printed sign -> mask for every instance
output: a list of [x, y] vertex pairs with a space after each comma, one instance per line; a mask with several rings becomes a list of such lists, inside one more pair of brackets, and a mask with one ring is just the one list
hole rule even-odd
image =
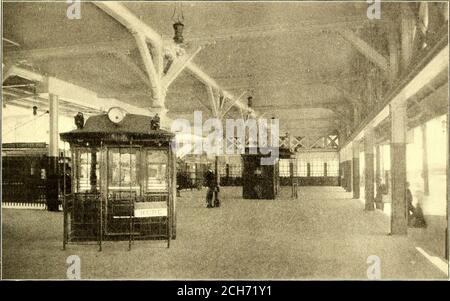
[[138, 218], [141, 217], [154, 217], [167, 216], [168, 214], [167, 206], [166, 202], [144, 202], [142, 203], [136, 203], [134, 212], [134, 216]]

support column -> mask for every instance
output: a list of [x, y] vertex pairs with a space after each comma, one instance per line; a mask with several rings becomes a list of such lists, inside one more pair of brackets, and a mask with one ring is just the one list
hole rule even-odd
[[429, 195], [429, 174], [428, 165], [427, 136], [426, 131], [427, 133], [427, 128], [426, 123], [421, 124], [422, 138], [422, 174], [424, 186], [424, 193], [425, 195]]
[[215, 174], [216, 188], [214, 193], [213, 206], [218, 207], [220, 206], [219, 201], [219, 191], [220, 181], [219, 162], [219, 156], [215, 156]]
[[380, 188], [381, 188], [381, 154], [380, 145], [376, 145], [375, 160], [375, 178], [376, 192], [376, 196], [375, 198], [376, 202], [382, 202], [382, 192]]
[[360, 185], [359, 164], [359, 142], [355, 140], [352, 144], [352, 150], [353, 154], [352, 161], [352, 176], [353, 182], [352, 180], [353, 186], [353, 198], [355, 199], [359, 199], [360, 195]]
[[289, 163], [289, 172], [291, 188], [291, 198], [297, 198], [297, 191], [295, 185], [297, 185], [297, 183], [294, 179], [294, 164], [291, 159]]
[[374, 133], [372, 128], [365, 133], [364, 145], [365, 175], [365, 210], [371, 211], [374, 210], [374, 150]]
[[217, 156], [215, 156], [215, 164], [214, 162], [215, 169], [216, 185], [217, 186], [219, 186], [220, 181], [219, 164], [219, 157]]
[[347, 192], [352, 192], [352, 161], [349, 157], [348, 160], [346, 162], [347, 178], [346, 183], [347, 181]]
[[406, 191], [406, 123], [407, 119], [406, 112], [406, 101], [401, 100], [390, 104], [391, 132], [391, 143], [390, 147], [391, 153], [390, 159], [391, 169], [392, 204], [391, 221], [391, 235], [407, 235], [407, 214]]
[[346, 191], [348, 192], [352, 192], [352, 157], [348, 148], [347, 146], [346, 151], [345, 159], [346, 179]]
[[58, 96], [53, 94], [49, 94], [49, 102], [50, 106], [49, 113], [49, 142], [48, 165], [48, 171], [46, 187], [46, 195], [47, 209], [50, 211], [58, 211], [58, 194], [59, 190], [58, 183], [59, 185], [58, 176], [58, 168], [59, 146], [58, 147], [59, 137], [58, 127], [59, 103]]

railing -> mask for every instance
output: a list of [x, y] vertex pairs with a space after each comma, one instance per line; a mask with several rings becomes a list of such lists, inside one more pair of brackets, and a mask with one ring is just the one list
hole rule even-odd
[[2, 208], [19, 208], [42, 209], [46, 209], [46, 181], [38, 180], [29, 181], [27, 180], [19, 180], [15, 181], [2, 181]]
[[[287, 135], [279, 137], [279, 147], [285, 148], [291, 151], [296, 152], [304, 150], [335, 150], [339, 149], [339, 137], [333, 134], [316, 137], [300, 136], [295, 136], [287, 134]], [[247, 138], [244, 145], [239, 137], [234, 137], [232, 138], [227, 138], [226, 147], [231, 150], [234, 149], [238, 150], [247, 147], [255, 147], [256, 143], [251, 145]]]

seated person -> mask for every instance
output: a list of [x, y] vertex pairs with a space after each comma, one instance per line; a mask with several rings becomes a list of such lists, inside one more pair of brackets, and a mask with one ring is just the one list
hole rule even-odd
[[406, 184], [407, 188], [406, 195], [407, 204], [408, 216], [408, 226], [413, 227], [417, 227], [422, 228], [426, 227], [426, 222], [423, 213], [422, 209], [419, 202], [417, 204], [415, 208], [412, 202], [413, 202], [413, 197], [411, 192], [409, 188], [410, 185], [408, 181]]

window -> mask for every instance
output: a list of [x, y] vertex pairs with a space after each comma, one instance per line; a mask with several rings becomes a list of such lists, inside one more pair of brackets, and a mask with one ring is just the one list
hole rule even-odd
[[241, 164], [231, 164], [233, 165], [229, 165], [229, 176], [233, 178], [241, 177], [242, 175], [242, 168]]
[[140, 186], [138, 182], [138, 176], [139, 168], [137, 155], [138, 151], [136, 149], [124, 148], [116, 148], [114, 149], [110, 149], [108, 153], [108, 165], [109, 189], [129, 190], [130, 189], [135, 190], [139, 190]]
[[226, 177], [226, 164], [223, 164], [219, 165], [219, 175], [222, 177]]
[[290, 160], [288, 159], [280, 159], [279, 162], [279, 176], [282, 177], [290, 177]]
[[294, 175], [300, 177], [306, 177], [307, 175], [307, 162], [303, 160], [297, 159], [297, 169], [295, 171]]
[[[167, 177], [167, 168], [168, 156], [166, 151], [149, 150], [147, 153], [146, 163], [147, 167], [147, 180], [146, 187], [148, 192], [152, 193], [167, 192], [168, 188]], [[194, 166], [194, 172], [195, 170], [195, 164]]]
[[332, 177], [339, 176], [339, 162], [336, 160], [330, 160], [326, 162], [327, 164], [327, 176], [328, 176]]
[[[241, 164], [228, 164], [229, 173], [228, 176], [231, 178], [241, 177], [242, 175], [242, 169]], [[227, 175], [226, 170], [227, 168], [227, 164], [223, 164], [219, 166], [219, 173], [221, 177], [226, 177]]]
[[[78, 192], [84, 192], [91, 191], [93, 187], [91, 185], [95, 184], [95, 189], [98, 190], [99, 188], [99, 166], [98, 161], [100, 156], [99, 152], [96, 152], [89, 149], [83, 149], [75, 152], [76, 159], [79, 163], [78, 165], [78, 169], [76, 172], [76, 179], [78, 182], [76, 186]], [[95, 174], [93, 173], [95, 170]]]
[[324, 163], [322, 159], [312, 159], [310, 163], [310, 176], [313, 177], [319, 177], [324, 176]]

